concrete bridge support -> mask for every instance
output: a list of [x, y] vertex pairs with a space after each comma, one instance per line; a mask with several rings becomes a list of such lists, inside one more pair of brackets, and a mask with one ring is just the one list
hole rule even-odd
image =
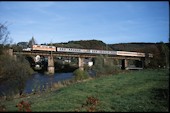
[[128, 63], [127, 59], [123, 59], [122, 62], [122, 67], [120, 67], [124, 70], [127, 70], [128, 64]]
[[7, 52], [10, 56], [14, 58], [15, 61], [17, 58], [17, 56], [13, 54], [13, 49], [9, 49]]
[[127, 70], [128, 64], [128, 62], [126, 58], [125, 60], [125, 70]]
[[48, 73], [50, 74], [54, 74], [55, 70], [54, 65], [54, 61], [52, 56], [48, 56]]
[[9, 49], [8, 52], [9, 55], [12, 56], [13, 56], [13, 49]]
[[78, 59], [78, 63], [79, 69], [84, 70], [84, 61], [83, 63], [84, 58], [79, 57]]

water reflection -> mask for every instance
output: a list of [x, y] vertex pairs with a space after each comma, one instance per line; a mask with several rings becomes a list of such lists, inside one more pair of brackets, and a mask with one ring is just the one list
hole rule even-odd
[[65, 80], [72, 79], [73, 77], [73, 73], [56, 73], [53, 75], [47, 75], [39, 73], [34, 74], [27, 82], [26, 85], [24, 92], [27, 93], [31, 93], [32, 91], [46, 89], [49, 87], [51, 87], [52, 84], [56, 82]]

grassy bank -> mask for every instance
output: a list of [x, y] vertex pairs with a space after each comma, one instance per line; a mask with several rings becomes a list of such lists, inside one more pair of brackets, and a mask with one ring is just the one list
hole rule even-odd
[[128, 112], [132, 111], [136, 112], [140, 111], [141, 112], [168, 112], [168, 104], [169, 98], [168, 94], [169, 82], [169, 75], [168, 71], [164, 70], [142, 70], [140, 71], [134, 71], [127, 73], [122, 73], [117, 75], [109, 76], [105, 76], [92, 80], [80, 83], [73, 84], [67, 87], [64, 87], [56, 91], [51, 92], [47, 93], [43, 93], [40, 95], [34, 95], [24, 98], [16, 99], [9, 101], [1, 101], [1, 105], [3, 105], [6, 107], [6, 111], [17, 111], [19, 110], [15, 107], [18, 102], [22, 100], [31, 102], [31, 110], [34, 111], [87, 111], [85, 104], [88, 96], [92, 96], [99, 100], [95, 107], [95, 111], [101, 111], [124, 112]]

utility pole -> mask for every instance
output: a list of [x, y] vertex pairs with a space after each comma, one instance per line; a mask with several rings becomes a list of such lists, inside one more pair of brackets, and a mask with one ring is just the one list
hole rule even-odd
[[[106, 51], [108, 51], [108, 47], [106, 43]], [[106, 54], [106, 57], [108, 57], [108, 54]]]
[[[52, 49], [51, 51], [51, 59], [52, 57]], [[52, 47], [52, 40], [50, 44]]]

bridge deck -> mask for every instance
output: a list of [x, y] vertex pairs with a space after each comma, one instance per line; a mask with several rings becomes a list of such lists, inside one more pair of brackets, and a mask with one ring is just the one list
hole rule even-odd
[[[89, 58], [87, 57], [93, 58], [98, 56], [100, 54], [89, 54], [85, 53], [87, 54], [83, 53], [73, 53], [59, 52], [53, 52], [52, 51], [52, 56], [63, 56], [72, 57], [76, 57]], [[43, 51], [45, 52], [39, 51], [24, 51], [20, 52], [12, 52], [15, 54], [31, 55], [35, 56], [38, 55], [47, 56], [51, 55], [51, 53], [49, 52], [47, 52]], [[134, 57], [130, 56], [125, 56], [111, 55], [106, 55], [110, 58], [123, 59], [130, 59], [137, 60], [141, 60], [141, 57], [137, 57], [133, 56]]]

